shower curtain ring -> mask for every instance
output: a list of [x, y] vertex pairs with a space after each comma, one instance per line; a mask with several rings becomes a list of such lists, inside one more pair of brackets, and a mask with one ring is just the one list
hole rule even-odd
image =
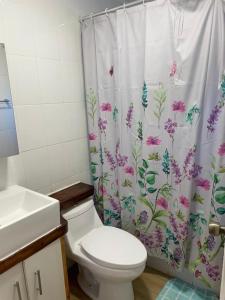
[[106, 8], [105, 11], [106, 16], [109, 17], [108, 12], [108, 8]]

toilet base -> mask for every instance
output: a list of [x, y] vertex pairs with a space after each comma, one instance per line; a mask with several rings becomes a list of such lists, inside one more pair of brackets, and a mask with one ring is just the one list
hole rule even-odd
[[98, 282], [94, 279], [93, 275], [86, 268], [80, 267], [80, 271], [78, 277], [78, 282], [81, 288], [91, 299], [96, 300], [133, 300], [134, 296], [132, 284], [131, 282], [121, 282], [123, 283], [115, 282], [111, 282], [103, 280]]

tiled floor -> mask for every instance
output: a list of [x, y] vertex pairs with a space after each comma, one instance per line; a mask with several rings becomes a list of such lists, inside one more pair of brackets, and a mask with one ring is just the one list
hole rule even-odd
[[[142, 275], [137, 279], [133, 282], [134, 292], [135, 296], [135, 300], [155, 300], [158, 294], [168, 280], [169, 278], [168, 276], [164, 274], [152, 269], [146, 268], [146, 269]], [[89, 300], [89, 296], [88, 298], [81, 290], [77, 284], [76, 282], [74, 285], [74, 279], [73, 281], [72, 277], [70, 273], [70, 278], [71, 292], [74, 294], [71, 294], [71, 300]]]

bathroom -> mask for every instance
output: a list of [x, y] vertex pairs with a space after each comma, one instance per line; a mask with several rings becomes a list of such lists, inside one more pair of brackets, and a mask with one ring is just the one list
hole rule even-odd
[[225, 299], [225, 264], [223, 260], [225, 237], [225, 140], [224, 135], [225, 109], [225, 0], [0, 0], [0, 296], [0, 300], [140, 300]]

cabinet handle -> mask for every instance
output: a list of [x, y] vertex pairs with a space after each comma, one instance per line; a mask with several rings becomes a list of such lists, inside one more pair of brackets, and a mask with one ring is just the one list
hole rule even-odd
[[37, 270], [35, 273], [36, 277], [37, 275], [38, 282], [38, 286], [37, 290], [39, 291], [40, 295], [43, 295], [42, 286], [41, 277], [40, 270]]
[[19, 282], [17, 281], [14, 285], [17, 291], [18, 297], [19, 300], [22, 300], [21, 292]]

